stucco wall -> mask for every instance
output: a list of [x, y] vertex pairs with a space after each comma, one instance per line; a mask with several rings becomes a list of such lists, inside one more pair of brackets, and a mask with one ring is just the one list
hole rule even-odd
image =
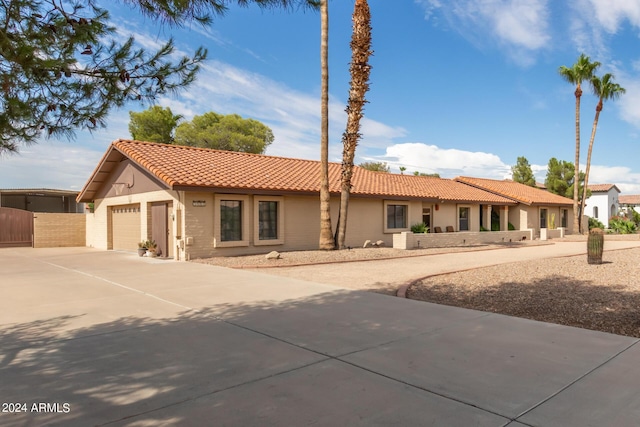
[[[284, 234], [282, 243], [255, 245], [257, 237], [256, 229], [252, 222], [244, 232], [247, 243], [240, 246], [224, 247], [216, 247], [214, 240], [216, 232], [215, 222], [220, 220], [214, 209], [216, 195], [209, 193], [187, 193], [185, 197], [185, 211], [184, 215], [185, 233], [185, 249], [184, 256], [188, 259], [222, 256], [231, 256], [264, 253], [271, 251], [313, 250], [319, 248], [320, 204], [317, 196], [281, 196], [282, 208], [280, 212], [284, 217]], [[379, 199], [357, 198], [350, 199], [345, 245], [353, 247], [362, 246], [366, 240], [383, 240], [388, 247], [392, 245], [392, 233], [383, 232], [385, 217], [383, 209], [383, 201]], [[421, 220], [421, 202], [402, 202], [409, 204], [408, 219], [410, 224]], [[244, 215], [254, 218], [254, 201], [266, 196], [252, 195], [243, 200]], [[333, 196], [331, 203], [332, 231], [335, 231], [339, 206], [339, 198]], [[192, 200], [205, 201], [205, 206], [192, 207]], [[224, 199], [224, 194], [216, 197]]]
[[34, 248], [61, 247], [81, 247], [86, 245], [86, 215], [81, 213], [34, 213]]
[[440, 227], [444, 231], [446, 230], [446, 226], [453, 226], [455, 231], [457, 228], [457, 213], [456, 204], [452, 203], [443, 203], [438, 205], [437, 203], [438, 209], [433, 211], [432, 216], [433, 228]]
[[[95, 200], [95, 212], [87, 221], [86, 245], [110, 250], [110, 211], [115, 206], [139, 203], [141, 212], [139, 241], [149, 239], [150, 221], [149, 210], [152, 202], [167, 202], [171, 204], [169, 217], [171, 233], [175, 237], [169, 244], [176, 259], [183, 260], [220, 256], [230, 256], [265, 253], [272, 251], [312, 250], [318, 248], [320, 219], [318, 195], [269, 195], [225, 194], [209, 192], [183, 192], [158, 190], [144, 193], [123, 195]], [[384, 200], [373, 198], [351, 197], [345, 245], [360, 248], [366, 240], [376, 241], [381, 240], [388, 246], [393, 246], [393, 235], [408, 230], [411, 225], [422, 221], [423, 201]], [[226, 199], [242, 200], [243, 212], [242, 241], [223, 242], [220, 235], [219, 204]], [[458, 210], [460, 206], [470, 207], [469, 227], [471, 232], [480, 232], [480, 205], [444, 203], [438, 205], [438, 210], [432, 205], [432, 228], [439, 225], [444, 232], [447, 226], [452, 226], [457, 231], [459, 227]], [[259, 200], [274, 200], [279, 202], [280, 232], [277, 241], [257, 241], [258, 230], [256, 208]], [[403, 204], [407, 205], [407, 229], [386, 229], [386, 204]], [[338, 215], [339, 197], [331, 197], [332, 231], [335, 231]], [[529, 212], [529, 221], [538, 221], [538, 207], [525, 207]], [[514, 206], [509, 208], [510, 214], [521, 216]]]
[[176, 220], [175, 215], [178, 204], [177, 196], [175, 191], [161, 190], [146, 193], [138, 194], [131, 194], [95, 200], [94, 205], [94, 213], [90, 223], [93, 227], [92, 231], [87, 233], [88, 238], [86, 242], [87, 246], [91, 246], [102, 249], [111, 249], [111, 226], [110, 221], [111, 208], [117, 206], [135, 204], [140, 203], [141, 221], [139, 235], [138, 237], [140, 241], [149, 239], [148, 211], [152, 202], [164, 202], [173, 203], [173, 214], [169, 219], [170, 223], [174, 223], [169, 225], [175, 229]]
[[566, 234], [573, 234], [573, 223], [572, 208], [568, 207], [554, 206], [529, 206], [520, 204], [516, 207], [509, 207], [509, 220], [516, 230], [525, 230], [530, 229], [534, 230], [535, 237], [540, 237], [540, 212], [542, 208], [547, 209], [547, 228], [550, 228], [551, 217], [555, 214], [555, 229], [562, 227], [562, 210], [566, 208], [567, 224], [565, 230]]
[[405, 232], [394, 234], [393, 239], [393, 247], [397, 249], [413, 249], [437, 247], [461, 246], [475, 244], [501, 243], [508, 242], [516, 242], [524, 240], [530, 240], [532, 237], [532, 230], [524, 230], [522, 231], [507, 231], [485, 232], [460, 232], [438, 233], [415, 234], [410, 232]]
[[[592, 193], [592, 196], [586, 200], [585, 215], [599, 220], [606, 226], [608, 226], [608, 222], [612, 215], [611, 214], [612, 207], [613, 205], [614, 215], [619, 211], [618, 192], [615, 188], [611, 188], [608, 192], [604, 193], [605, 192]], [[597, 206], [598, 215], [596, 217], [594, 210]]]

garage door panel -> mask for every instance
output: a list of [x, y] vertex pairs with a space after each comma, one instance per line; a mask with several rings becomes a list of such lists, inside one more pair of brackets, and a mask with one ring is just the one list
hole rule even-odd
[[140, 240], [141, 232], [141, 217], [139, 204], [131, 204], [133, 205], [112, 206], [112, 233], [113, 245], [113, 250], [136, 251]]

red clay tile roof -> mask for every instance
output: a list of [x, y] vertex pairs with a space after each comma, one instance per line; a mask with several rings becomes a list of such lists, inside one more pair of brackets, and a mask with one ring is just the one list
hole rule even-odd
[[460, 182], [495, 193], [519, 202], [529, 205], [535, 204], [538, 205], [572, 205], [573, 200], [546, 191], [509, 180], [496, 180], [479, 178], [465, 177], [458, 177], [454, 180]]
[[608, 192], [610, 189], [615, 188], [619, 193], [619, 189], [613, 184], [591, 184], [593, 185], [588, 185], [587, 188], [593, 192]]
[[640, 195], [620, 195], [618, 200], [620, 204], [629, 205], [640, 205]]
[[[385, 174], [375, 173], [381, 176], [387, 185], [394, 185], [409, 189], [407, 192], [419, 198], [432, 198], [442, 201], [474, 202], [513, 205], [515, 204], [512, 200], [496, 194], [461, 183], [454, 180], [423, 176], [391, 174]], [[369, 172], [361, 168], [357, 168], [358, 172]], [[435, 195], [429, 197], [424, 195]]]
[[[110, 165], [116, 162], [115, 156], [121, 153], [165, 183], [170, 188], [188, 189], [207, 188], [238, 190], [317, 193], [320, 189], [320, 162], [308, 160], [226, 151], [126, 140], [121, 139], [113, 142], [80, 194], [77, 200], [90, 201], [106, 176]], [[352, 178], [352, 195], [426, 199], [513, 205], [513, 200], [448, 179], [372, 172], [356, 166]], [[339, 184], [341, 164], [329, 163], [330, 191], [335, 194], [340, 192]]]

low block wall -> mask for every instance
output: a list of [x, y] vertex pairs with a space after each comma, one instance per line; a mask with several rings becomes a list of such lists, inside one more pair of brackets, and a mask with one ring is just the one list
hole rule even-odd
[[34, 213], [34, 248], [61, 247], [84, 247], [86, 244], [86, 215], [81, 213]]
[[510, 242], [515, 242], [525, 240], [531, 240], [533, 236], [532, 230], [521, 230], [517, 231], [468, 232], [434, 233], [415, 234], [411, 232], [404, 232], [393, 235], [393, 247], [397, 249], [412, 249], [436, 247], [461, 246], [475, 244], [484, 244]]

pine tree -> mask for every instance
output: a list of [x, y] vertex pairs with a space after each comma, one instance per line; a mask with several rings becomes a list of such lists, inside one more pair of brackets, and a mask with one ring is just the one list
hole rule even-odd
[[[151, 103], [160, 95], [176, 92], [194, 81], [200, 64], [206, 58], [207, 50], [199, 47], [192, 56], [174, 60], [174, 42], [170, 37], [156, 52], [150, 52], [138, 47], [132, 37], [122, 42], [117, 36], [115, 27], [111, 25], [108, 11], [98, 6], [97, 0], [2, 0], [0, 4], [0, 99], [0, 153], [17, 151], [21, 145], [35, 142], [42, 136], [72, 138], [79, 129], [93, 130], [106, 125], [106, 117], [110, 111], [132, 101]], [[212, 15], [222, 15], [232, 0], [124, 0], [125, 4], [137, 10], [152, 20], [175, 26], [195, 22], [205, 25], [212, 23]], [[290, 7], [295, 4], [317, 8], [317, 2], [313, 0], [234, 0], [239, 5], [256, 4], [262, 7]]]
[[535, 186], [536, 182], [530, 165], [528, 161], [525, 157], [518, 157], [516, 165], [512, 166], [512, 177], [513, 181], [521, 183], [530, 186]]

